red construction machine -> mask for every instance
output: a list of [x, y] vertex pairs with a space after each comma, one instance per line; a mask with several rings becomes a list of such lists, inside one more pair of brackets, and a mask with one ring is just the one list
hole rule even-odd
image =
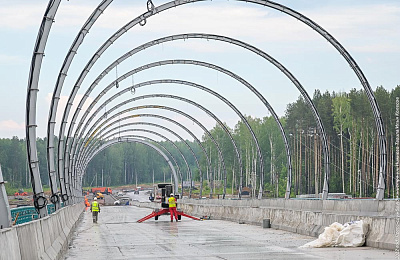
[[[173, 185], [169, 183], [161, 183], [154, 185], [153, 196], [155, 202], [160, 202], [161, 204], [161, 209], [155, 209], [152, 213], [145, 217], [137, 221], [137, 222], [141, 223], [145, 221], [154, 217], [155, 220], [158, 220], [159, 216], [164, 215], [170, 215], [169, 210], [169, 204], [167, 203], [169, 195], [174, 192], [173, 191]], [[178, 208], [177, 211], [178, 216], [178, 220], [182, 220], [181, 219], [182, 216], [190, 218], [196, 220], [202, 220], [200, 219], [183, 213], [183, 211]], [[175, 194], [175, 198], [178, 199], [179, 195]]]

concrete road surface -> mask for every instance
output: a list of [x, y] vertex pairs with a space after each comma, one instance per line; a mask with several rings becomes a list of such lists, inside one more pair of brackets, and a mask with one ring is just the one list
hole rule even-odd
[[70, 260], [81, 259], [109, 260], [122, 259], [188, 259], [192, 260], [217, 259], [322, 259], [349, 259], [353, 260], [360, 259], [395, 259], [394, 251], [380, 250], [368, 247], [350, 248], [337, 248], [299, 249], [298, 247], [315, 239], [315, 238], [284, 231], [271, 229], [264, 229], [258, 226], [215, 220], [197, 221], [183, 217], [181, 222], [170, 222], [170, 216], [160, 216], [158, 221], [151, 219], [142, 223], [136, 223], [137, 220], [151, 213], [150, 209], [140, 208], [132, 206], [109, 206], [102, 207], [98, 223], [93, 225], [90, 211], [85, 212], [82, 220], [74, 234], [65, 258]]

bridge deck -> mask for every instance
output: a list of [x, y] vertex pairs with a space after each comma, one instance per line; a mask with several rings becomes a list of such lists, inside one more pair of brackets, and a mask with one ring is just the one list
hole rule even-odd
[[342, 248], [298, 249], [299, 246], [315, 239], [315, 238], [273, 229], [262, 229], [261, 227], [216, 220], [197, 221], [183, 217], [181, 222], [170, 222], [170, 216], [160, 216], [159, 220], [150, 219], [143, 223], [135, 222], [152, 211], [151, 210], [132, 206], [111, 206], [102, 208], [97, 225], [92, 223], [90, 211], [84, 213], [82, 221], [78, 226], [69, 249], [66, 255], [66, 259], [109, 259], [189, 259], [193, 260], [198, 259], [395, 259], [394, 251], [380, 250], [366, 247], [346, 249]]

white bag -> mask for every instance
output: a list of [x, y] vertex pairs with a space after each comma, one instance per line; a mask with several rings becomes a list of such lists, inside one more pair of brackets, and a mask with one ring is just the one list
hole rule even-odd
[[344, 228], [340, 233], [339, 237], [338, 237], [336, 242], [336, 246], [345, 247], [354, 247], [363, 246], [365, 242], [365, 236], [367, 232], [367, 225], [363, 223], [362, 219], [361, 221], [355, 221], [344, 224]]
[[325, 227], [324, 231], [317, 239], [299, 247], [304, 248], [310, 247], [315, 248], [336, 246], [341, 247], [354, 247], [363, 246], [365, 242], [365, 238], [367, 231], [367, 225], [365, 225], [362, 220], [358, 221], [353, 221], [342, 225], [339, 223], [335, 222], [328, 227]]
[[325, 227], [324, 231], [323, 233], [319, 235], [318, 239], [317, 239], [306, 244], [300, 247], [303, 248], [310, 247], [314, 248], [327, 247], [334, 246], [336, 241], [340, 234], [340, 231], [344, 228], [342, 227], [344, 226], [339, 223], [335, 222], [334, 223], [329, 226], [330, 227]]

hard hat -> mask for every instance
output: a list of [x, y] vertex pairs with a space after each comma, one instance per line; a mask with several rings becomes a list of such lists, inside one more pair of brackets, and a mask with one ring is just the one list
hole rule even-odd
[[173, 194], [172, 192], [170, 195], [171, 197], [175, 195]]
[[94, 200], [97, 200], [96, 196], [95, 198], [94, 196]]

